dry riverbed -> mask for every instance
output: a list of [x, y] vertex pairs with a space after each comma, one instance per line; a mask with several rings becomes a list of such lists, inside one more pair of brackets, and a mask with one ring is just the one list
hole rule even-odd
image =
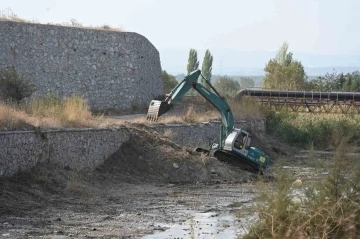
[[[97, 196], [77, 197], [54, 195], [46, 199], [51, 201], [43, 204], [40, 197], [37, 204], [32, 207], [14, 214], [1, 214], [0, 219], [1, 236], [5, 238], [236, 238], [249, 224], [249, 219], [253, 216], [247, 208], [251, 206], [251, 200], [253, 196], [253, 186], [249, 184], [184, 185], [163, 184], [165, 185], [147, 184], [137, 185], [120, 183], [109, 188], [106, 195]], [[241, 208], [245, 220], [235, 217]]]
[[147, 236], [147, 238], [215, 238], [234, 238], [249, 222], [243, 222], [235, 216], [239, 208], [247, 208], [253, 196], [252, 185], [256, 178], [254, 175], [222, 163], [213, 158], [205, 158], [198, 154], [187, 150], [163, 138], [156, 132], [144, 126], [130, 127], [131, 135], [129, 142], [125, 143], [102, 165], [93, 171], [81, 171], [67, 167], [61, 168], [56, 165], [39, 164], [29, 172], [20, 173], [12, 178], [0, 180], [0, 238], [141, 238]]
[[[243, 234], [256, 217], [253, 204], [256, 176], [221, 162], [213, 158], [205, 157], [176, 145], [146, 126], [129, 127], [131, 134], [129, 142], [125, 143], [102, 165], [93, 171], [81, 171], [67, 167], [61, 168], [55, 165], [39, 164], [31, 172], [19, 174], [9, 179], [0, 179], [0, 238], [162, 238], [235, 238]], [[275, 153], [284, 147], [267, 143], [267, 149], [274, 148]], [[285, 155], [283, 150], [280, 154]]]

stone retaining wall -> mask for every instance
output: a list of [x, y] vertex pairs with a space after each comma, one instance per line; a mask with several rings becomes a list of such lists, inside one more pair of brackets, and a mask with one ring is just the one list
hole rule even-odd
[[148, 106], [149, 102], [157, 96], [163, 93], [161, 78], [161, 69], [159, 53], [149, 40], [137, 33], [112, 31], [39, 24], [6, 21], [0, 20], [0, 68], [14, 67], [16, 71], [26, 79], [39, 87], [34, 95], [43, 96], [50, 93], [64, 97], [74, 94], [82, 95], [87, 99], [90, 106], [93, 110], [104, 110], [109, 109], [117, 111], [126, 110]]
[[4, 132], [0, 133], [0, 177], [9, 177], [20, 171], [27, 171], [40, 162], [47, 162], [56, 164], [61, 166], [79, 169], [86, 168], [92, 169], [101, 164], [110, 156], [118, 150], [124, 142], [128, 141], [130, 134], [127, 128], [123, 127], [124, 128], [104, 129], [63, 130], [40, 132]]

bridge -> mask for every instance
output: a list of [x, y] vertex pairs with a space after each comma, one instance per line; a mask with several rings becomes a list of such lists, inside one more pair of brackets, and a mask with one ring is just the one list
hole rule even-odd
[[241, 90], [237, 93], [236, 98], [241, 98], [245, 96], [250, 97], [254, 99], [261, 104], [262, 107], [268, 110], [283, 111], [307, 113], [317, 113], [360, 114], [360, 92], [325, 92], [303, 91], [284, 91], [250, 88]]

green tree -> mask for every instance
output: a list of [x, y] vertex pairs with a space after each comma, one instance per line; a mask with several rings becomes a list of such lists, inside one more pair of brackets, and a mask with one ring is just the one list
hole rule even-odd
[[345, 75], [345, 84], [343, 88], [342, 89], [343, 91], [347, 91], [358, 92], [360, 91], [360, 75], [356, 73], [358, 72], [354, 72], [351, 74], [349, 73]]
[[345, 91], [351, 91], [352, 79], [351, 75], [349, 74], [348, 73], [345, 77], [345, 82], [342, 89]]
[[194, 49], [190, 49], [189, 54], [188, 62], [187, 67], [187, 73], [188, 75], [193, 71], [199, 68], [199, 62], [197, 56], [197, 51]]
[[162, 78], [163, 88], [165, 93], [169, 93], [178, 83], [178, 82], [175, 77], [175, 76], [172, 75], [167, 73], [167, 72], [163, 70], [162, 73]]
[[311, 87], [308, 87], [308, 90], [323, 91], [328, 91], [337, 90], [342, 88], [345, 82], [345, 79], [341, 77], [337, 73], [334, 69], [332, 73], [328, 73], [324, 76], [320, 76], [310, 82]]
[[240, 77], [240, 84], [241, 88], [250, 88], [255, 86], [255, 82], [254, 79], [253, 79], [250, 77]]
[[232, 97], [240, 90], [240, 86], [239, 82], [231, 78], [226, 76], [221, 76], [223, 77], [218, 78], [215, 83], [214, 86], [217, 91], [224, 96]]
[[358, 78], [356, 78], [352, 81], [351, 90], [352, 91], [356, 92], [360, 91], [360, 82]]
[[272, 89], [295, 90], [304, 89], [306, 82], [307, 78], [302, 63], [293, 59], [293, 55], [290, 51], [288, 54], [288, 45], [285, 41], [280, 48], [275, 58], [269, 60], [264, 70], [265, 72], [265, 76], [261, 86]]
[[345, 75], [343, 73], [339, 74], [337, 74], [335, 70], [331, 73], [328, 73], [324, 76], [320, 76], [313, 80], [308, 83], [309, 87], [307, 89], [311, 90], [320, 91], [344, 91], [359, 92], [360, 90], [360, 76], [357, 72], [353, 72], [352, 74], [349, 73]]
[[337, 85], [337, 89], [343, 89], [345, 82], [346, 79], [343, 73], [341, 73], [338, 78], [337, 80], [337, 84], [335, 85]]
[[[213, 57], [210, 52], [209, 50], [206, 50], [202, 65], [201, 72], [202, 70], [202, 75], [209, 81], [211, 81], [212, 73], [212, 69]], [[204, 81], [206, 80], [202, 79], [201, 81], [203, 85], [207, 88], [209, 88], [209, 87]]]

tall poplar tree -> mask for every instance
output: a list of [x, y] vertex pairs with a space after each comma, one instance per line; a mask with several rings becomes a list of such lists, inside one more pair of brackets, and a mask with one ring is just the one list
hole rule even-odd
[[[210, 52], [209, 50], [206, 50], [204, 58], [202, 65], [201, 72], [202, 70], [202, 75], [209, 81], [211, 81], [212, 73], [212, 69], [213, 57]], [[205, 84], [204, 79], [202, 79], [202, 83], [204, 86], [208, 88], [208, 86], [209, 85]]]
[[190, 49], [189, 54], [188, 62], [187, 67], [187, 73], [188, 75], [193, 71], [197, 69], [198, 69], [199, 65], [199, 62], [197, 56], [197, 51], [194, 49]]

